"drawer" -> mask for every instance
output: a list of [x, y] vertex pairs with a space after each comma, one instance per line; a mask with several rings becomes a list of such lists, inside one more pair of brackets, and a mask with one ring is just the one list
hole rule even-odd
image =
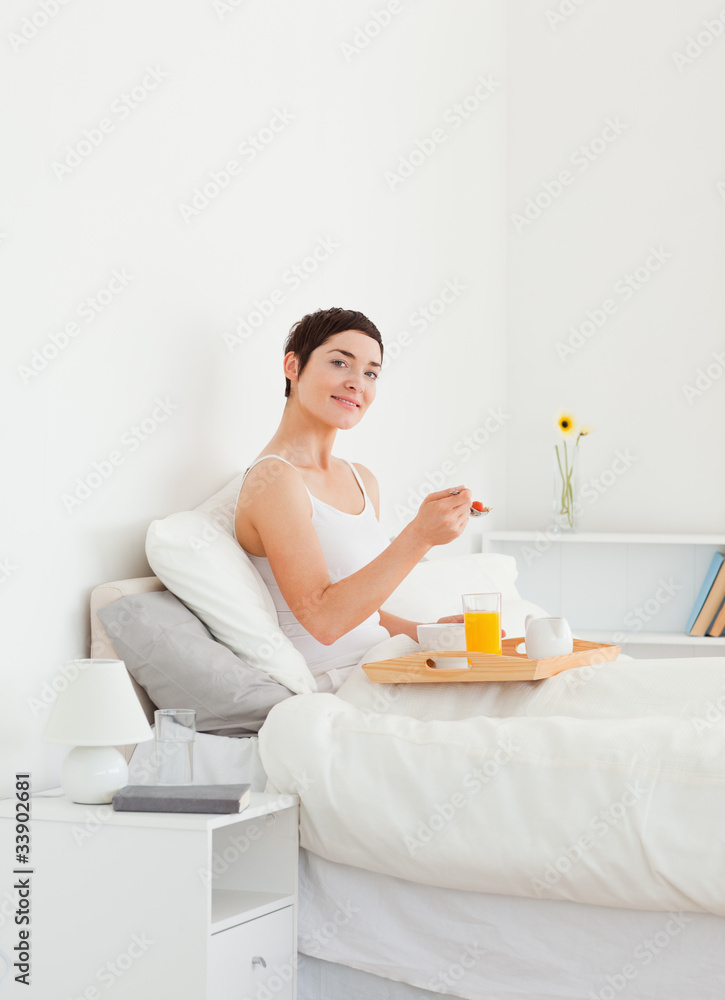
[[259, 996], [270, 996], [277, 1000], [295, 1000], [296, 948], [293, 907], [289, 906], [282, 909], [212, 935], [209, 946], [208, 1000], [255, 1000]]

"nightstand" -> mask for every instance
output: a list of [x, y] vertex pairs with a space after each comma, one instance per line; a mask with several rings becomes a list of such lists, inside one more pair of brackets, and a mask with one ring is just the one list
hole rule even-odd
[[[31, 798], [30, 916], [31, 988], [25, 995], [45, 1000], [102, 1000], [113, 987], [112, 1000], [253, 1000], [262, 995], [281, 1000], [294, 1000], [296, 989], [298, 802], [297, 796], [256, 793], [243, 813], [224, 815], [114, 812], [111, 806], [74, 804], [59, 789], [39, 793]], [[0, 801], [0, 866], [3, 898], [16, 905], [13, 870], [24, 868], [15, 862], [15, 799]], [[18, 930], [7, 906], [0, 921], [0, 949], [10, 956], [18, 940]]]

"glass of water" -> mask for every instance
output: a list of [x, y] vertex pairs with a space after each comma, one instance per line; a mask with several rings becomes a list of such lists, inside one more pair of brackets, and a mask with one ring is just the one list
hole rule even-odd
[[196, 711], [185, 709], [162, 709], [155, 712], [156, 785], [180, 785], [193, 783], [193, 750], [196, 731]]

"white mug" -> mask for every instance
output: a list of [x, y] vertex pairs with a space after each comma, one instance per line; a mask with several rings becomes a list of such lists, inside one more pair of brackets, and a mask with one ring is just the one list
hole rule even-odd
[[538, 618], [528, 614], [525, 619], [525, 642], [526, 654], [529, 659], [538, 659], [569, 654], [573, 651], [573, 640], [571, 630], [565, 618], [549, 617]]

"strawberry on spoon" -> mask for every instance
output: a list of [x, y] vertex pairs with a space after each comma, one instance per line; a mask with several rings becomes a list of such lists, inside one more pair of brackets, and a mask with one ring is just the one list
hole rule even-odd
[[[479, 501], [473, 501], [470, 508], [470, 515], [477, 517], [487, 514], [494, 508], [486, 507]], [[457, 494], [460, 492], [457, 488], [449, 491], [452, 494]]]

